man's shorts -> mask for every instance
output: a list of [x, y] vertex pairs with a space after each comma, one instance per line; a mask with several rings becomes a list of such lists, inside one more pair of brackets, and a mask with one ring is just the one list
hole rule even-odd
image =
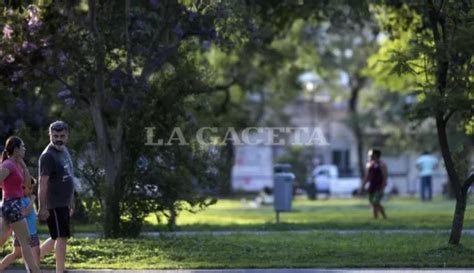
[[375, 192], [369, 193], [369, 202], [372, 204], [380, 204], [381, 200], [383, 196], [383, 192], [379, 191], [377, 191]]
[[24, 219], [24, 215], [22, 213], [21, 199], [19, 198], [11, 198], [13, 199], [8, 199], [3, 201], [3, 204], [1, 210], [3, 219], [5, 220], [7, 224], [12, 224], [23, 219]]
[[[38, 247], [40, 244], [39, 238], [38, 234], [33, 234], [29, 236], [31, 237], [30, 238], [29, 243], [30, 247]], [[15, 247], [19, 247], [20, 245], [20, 243], [16, 235], [13, 235], [14, 240], [13, 245]]]
[[53, 209], [49, 209], [49, 216], [47, 220], [50, 235], [53, 240], [60, 238], [70, 238], [70, 216], [69, 207], [58, 207]]

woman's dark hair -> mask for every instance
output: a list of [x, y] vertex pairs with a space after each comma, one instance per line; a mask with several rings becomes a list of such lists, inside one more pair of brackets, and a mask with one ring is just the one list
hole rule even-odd
[[2, 153], [2, 162], [6, 160], [10, 156], [13, 154], [15, 148], [20, 148], [23, 141], [18, 137], [16, 136], [12, 136], [7, 139], [5, 144], [5, 148]]
[[370, 150], [372, 153], [372, 155], [378, 159], [381, 157], [381, 151], [377, 149], [372, 149]]

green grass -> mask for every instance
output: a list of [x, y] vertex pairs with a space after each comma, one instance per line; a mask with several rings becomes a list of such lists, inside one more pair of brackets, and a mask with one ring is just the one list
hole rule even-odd
[[[474, 235], [463, 235], [461, 247], [447, 247], [448, 233], [439, 231], [423, 234], [385, 234], [381, 232], [365, 232], [364, 229], [405, 229], [416, 230], [420, 228], [436, 230], [450, 229], [455, 202], [439, 198], [430, 203], [421, 203], [418, 199], [394, 198], [385, 203], [389, 220], [375, 220], [371, 218], [371, 211], [365, 199], [337, 199], [310, 201], [304, 198], [297, 198], [293, 204], [293, 212], [281, 214], [282, 224], [275, 224], [275, 215], [272, 207], [249, 208], [238, 200], [220, 200], [216, 205], [196, 214], [184, 213], [177, 219], [181, 230], [213, 231], [222, 230], [281, 230], [276, 232], [258, 234], [248, 233], [221, 235], [213, 236], [207, 233], [184, 236], [165, 235], [157, 238], [125, 239], [98, 239], [72, 238], [68, 249], [67, 268], [97, 269], [106, 268], [116, 269], [201, 268], [294, 268], [317, 267], [324, 268], [347, 267], [367, 267], [371, 268], [390, 267], [474, 267]], [[471, 200], [465, 215], [465, 229], [474, 229], [474, 205]], [[163, 225], [158, 225], [154, 215], [149, 215], [147, 230], [165, 229]], [[97, 231], [99, 226], [93, 225], [75, 226], [75, 231]], [[358, 229], [361, 233], [343, 234], [334, 232], [328, 229]], [[53, 256], [47, 256], [42, 264], [50, 268], [54, 266]], [[8, 243], [0, 254], [6, 255], [11, 249]], [[313, 230], [318, 231], [290, 232], [285, 230]]]
[[[325, 268], [344, 267], [460, 267], [474, 267], [474, 236], [463, 236], [464, 246], [454, 247], [447, 247], [447, 234], [429, 234], [421, 235], [366, 233], [354, 235], [340, 235], [327, 231], [305, 233], [279, 232], [259, 235], [253, 234], [237, 234], [217, 236], [208, 235], [152, 238], [129, 240], [73, 239], [68, 249], [67, 268], [99, 269], [106, 268], [114, 269], [203, 268], [264, 268], [321, 267]], [[47, 267], [53, 267], [54, 261], [50, 255], [43, 264]]]
[[[222, 230], [293, 230], [316, 229], [433, 229], [450, 229], [455, 205], [453, 200], [437, 198], [432, 202], [422, 203], [419, 199], [409, 198], [392, 198], [384, 203], [389, 220], [376, 220], [372, 219], [371, 209], [366, 199], [335, 199], [311, 201], [299, 196], [293, 203], [293, 212], [280, 214], [281, 225], [275, 224], [275, 213], [272, 206], [266, 206], [258, 208], [252, 208], [238, 200], [219, 200], [217, 204], [195, 214], [184, 212], [177, 218], [177, 224], [181, 230], [207, 230], [211, 231]], [[471, 201], [466, 210], [464, 228], [469, 229], [474, 229], [474, 205]], [[147, 230], [166, 229], [158, 224], [155, 215], [150, 215], [147, 219]]]

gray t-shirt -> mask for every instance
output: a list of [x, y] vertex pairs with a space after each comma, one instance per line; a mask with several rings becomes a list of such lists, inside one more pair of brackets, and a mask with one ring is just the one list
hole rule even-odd
[[39, 176], [49, 176], [46, 201], [47, 209], [51, 209], [59, 207], [71, 207], [71, 204], [74, 192], [73, 175], [73, 166], [71, 157], [66, 147], [63, 151], [57, 150], [53, 145], [49, 144], [42, 153], [39, 160]]

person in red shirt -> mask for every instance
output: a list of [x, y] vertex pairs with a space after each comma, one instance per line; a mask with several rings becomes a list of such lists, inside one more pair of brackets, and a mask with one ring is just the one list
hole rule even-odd
[[22, 140], [19, 137], [13, 136], [7, 139], [4, 150], [2, 154], [2, 161], [0, 167], [0, 184], [2, 188], [3, 200], [1, 209], [2, 217], [2, 224], [1, 222], [2, 231], [7, 229], [8, 224], [15, 233], [19, 241], [24, 259], [31, 272], [40, 272], [39, 264], [35, 260], [29, 243], [30, 237], [26, 219], [22, 212], [21, 198], [24, 196], [23, 189], [23, 185], [31, 186], [31, 176], [23, 159], [25, 154], [26, 149]]
[[381, 204], [381, 200], [383, 196], [385, 188], [387, 184], [387, 168], [384, 162], [380, 161], [381, 154], [380, 150], [373, 149], [368, 152], [369, 161], [366, 166], [366, 175], [363, 182], [362, 187], [362, 192], [364, 189], [366, 184], [369, 183], [368, 191], [369, 195], [369, 201], [373, 208], [373, 214], [374, 218], [378, 218], [379, 212], [385, 220], [387, 217], [384, 208]]

